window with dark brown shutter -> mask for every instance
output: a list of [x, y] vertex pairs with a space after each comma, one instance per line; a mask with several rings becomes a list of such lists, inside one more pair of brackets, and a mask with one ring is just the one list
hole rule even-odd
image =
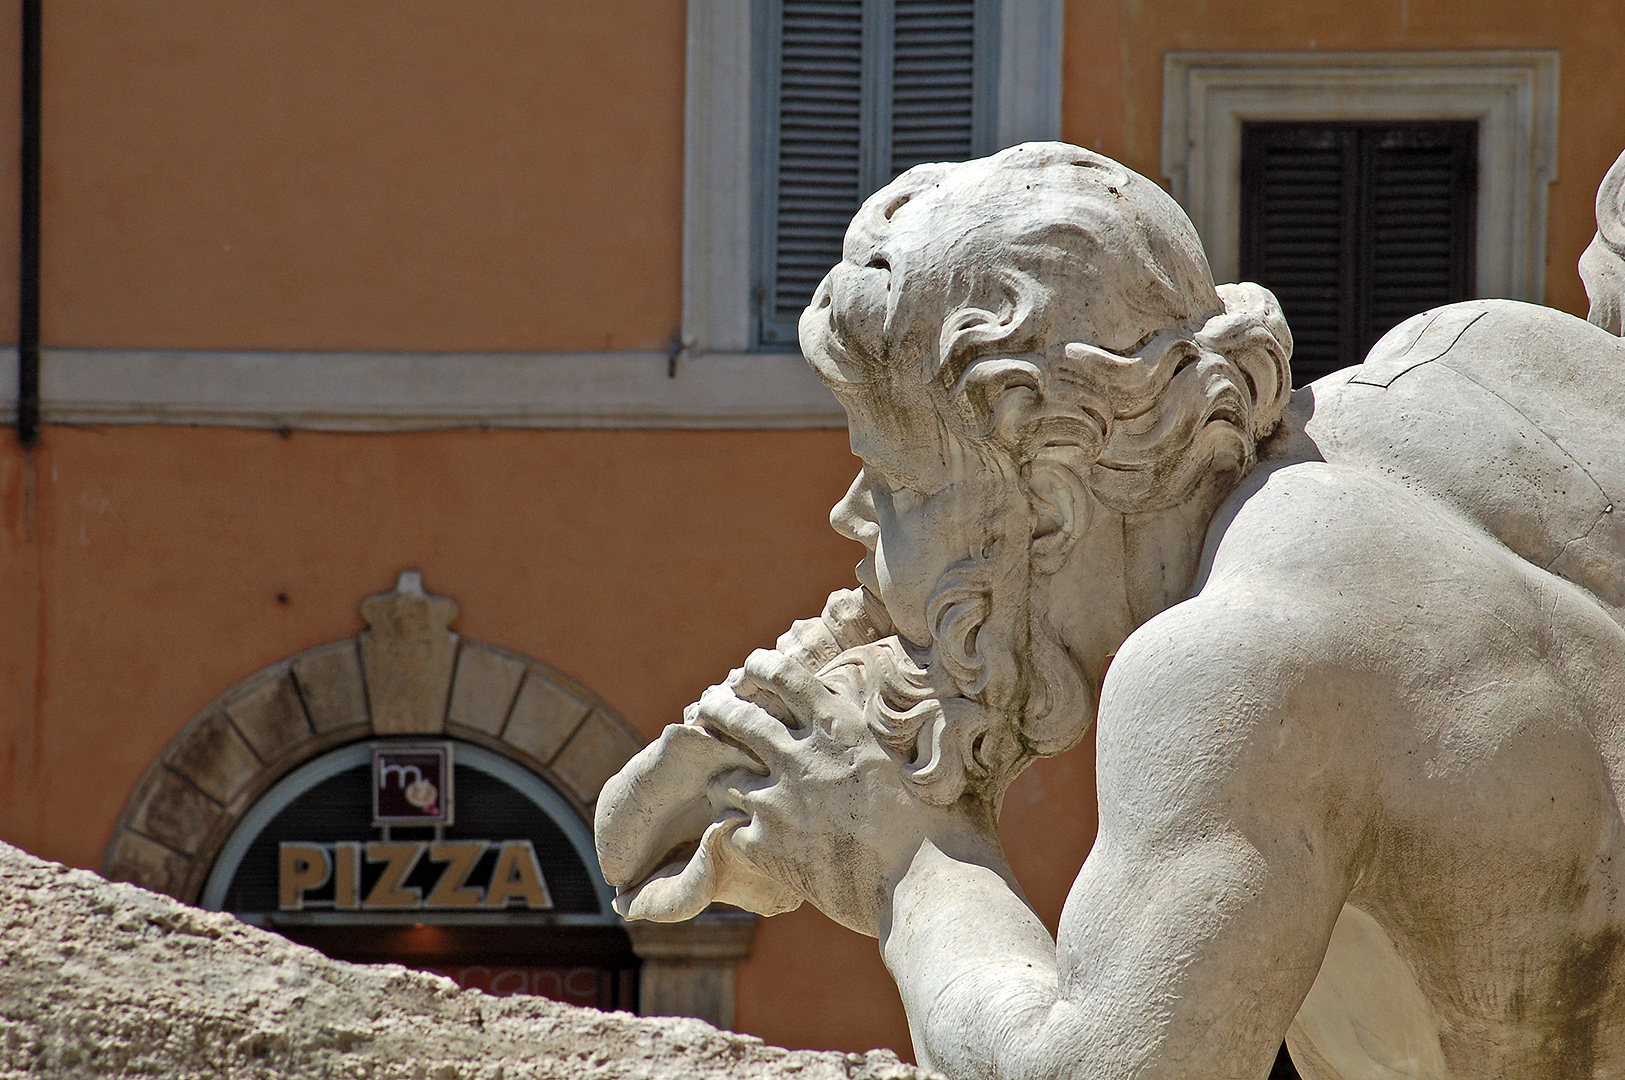
[[1242, 124], [1241, 276], [1269, 287], [1280, 300], [1294, 337], [1294, 385], [1303, 385], [1330, 372], [1357, 363], [1382, 334], [1412, 314], [1474, 295], [1478, 125], [1474, 120], [1400, 123], [1260, 122]]

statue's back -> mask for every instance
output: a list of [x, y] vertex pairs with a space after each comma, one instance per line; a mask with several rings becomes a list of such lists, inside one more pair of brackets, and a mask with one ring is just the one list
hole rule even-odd
[[[1460, 969], [1474, 972], [1470, 1001], [1480, 1004], [1505, 986], [1543, 986], [1553, 970], [1578, 969], [1559, 941], [1567, 933], [1616, 933], [1623, 912], [1601, 901], [1582, 911], [1546, 909], [1544, 886], [1562, 876], [1538, 854], [1546, 849], [1578, 852], [1597, 897], [1614, 895], [1611, 862], [1621, 851], [1619, 806], [1625, 801], [1625, 737], [1605, 723], [1606, 737], [1574, 746], [1549, 735], [1571, 718], [1520, 714], [1509, 696], [1500, 712], [1445, 711], [1450, 717], [1507, 718], [1491, 740], [1505, 749], [1533, 739], [1512, 780], [1487, 756], [1482, 771], [1417, 799], [1403, 800], [1393, 814], [1469, 871], [1430, 893], [1416, 867], [1377, 869], [1342, 911], [1319, 973], [1286, 1038], [1302, 1075], [1319, 1080], [1398, 1074], [1423, 1080], [1467, 1075], [1512, 1053], [1512, 1040], [1477, 1056], [1462, 1047], [1465, 1029], [1511, 1039], [1499, 1013], [1441, 998], [1438, 973], [1456, 959], [1426, 954], [1428, 938], [1406, 914], [1425, 909], [1452, 925], [1470, 923], [1496, 945], [1492, 956]], [[1559, 311], [1508, 301], [1473, 301], [1428, 311], [1398, 326], [1373, 348], [1365, 363], [1317, 381], [1293, 405], [1313, 407], [1304, 429], [1328, 463], [1378, 471], [1426, 500], [1445, 505], [1533, 565], [1584, 588], [1625, 632], [1625, 340]], [[1569, 1062], [1575, 1075], [1609, 1075], [1622, 1018], [1615, 974], [1601, 978], [1586, 1031], [1599, 1040], [1593, 1060]], [[1545, 820], [1546, 798], [1516, 812], [1524, 832], [1495, 833], [1497, 817], [1476, 812], [1473, 791], [1536, 791], [1555, 775], [1552, 818]], [[1520, 850], [1519, 871], [1474, 877], [1501, 852]], [[1417, 519], [1400, 512], [1390, 524], [1398, 530]], [[1446, 806], [1435, 820], [1415, 807]], [[1575, 777], [1607, 777], [1591, 788]], [[1440, 1027], [1441, 1008], [1455, 1028]], [[1521, 917], [1498, 918], [1503, 906]], [[1402, 768], [1403, 782], [1422, 783]]]

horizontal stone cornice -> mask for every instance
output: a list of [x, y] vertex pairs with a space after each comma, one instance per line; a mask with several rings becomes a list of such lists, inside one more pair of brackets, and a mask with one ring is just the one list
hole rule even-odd
[[[841, 407], [797, 354], [715, 354], [679, 357], [675, 364], [662, 352], [536, 353], [386, 353], [148, 350], [47, 348], [41, 362], [42, 418], [46, 424], [170, 424], [329, 431], [402, 431], [464, 428], [645, 429], [776, 429], [845, 427]], [[16, 350], [0, 350], [0, 407], [15, 409]]]

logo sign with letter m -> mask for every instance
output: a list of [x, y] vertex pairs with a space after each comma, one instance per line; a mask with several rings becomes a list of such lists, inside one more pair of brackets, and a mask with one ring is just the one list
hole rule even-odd
[[374, 749], [372, 757], [372, 783], [373, 825], [378, 826], [401, 825], [450, 825], [453, 820], [452, 753], [448, 744], [405, 746]]

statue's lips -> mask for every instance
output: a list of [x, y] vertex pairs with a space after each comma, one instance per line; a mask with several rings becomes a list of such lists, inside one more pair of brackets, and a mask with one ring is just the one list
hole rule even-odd
[[658, 882], [668, 881], [686, 870], [703, 878], [714, 863], [714, 845], [746, 819], [736, 811], [718, 812], [705, 793], [714, 778], [740, 768], [763, 774], [766, 770], [753, 756], [693, 725], [673, 724], [634, 757], [603, 787], [595, 813], [595, 829], [600, 865], [607, 881], [628, 896]]

